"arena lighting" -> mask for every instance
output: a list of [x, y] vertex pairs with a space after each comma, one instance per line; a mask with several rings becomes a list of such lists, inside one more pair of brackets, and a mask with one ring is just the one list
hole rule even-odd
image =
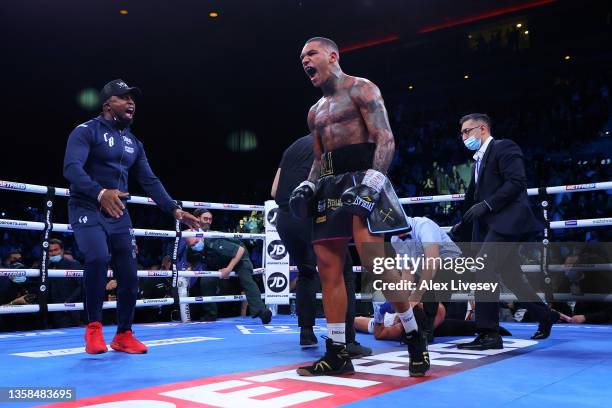
[[214, 11], [213, 11], [209, 13], [209, 17], [214, 18], [218, 17], [218, 13]]
[[80, 107], [86, 110], [92, 111], [97, 109], [99, 105], [99, 94], [97, 90], [92, 88], [85, 88], [80, 91], [77, 95], [77, 102]]
[[565, 55], [564, 60], [566, 60], [566, 61], [571, 59], [571, 56], [569, 55]]
[[126, 15], [128, 14], [128, 10], [124, 9], [123, 9], [118, 12], [122, 15]]
[[381, 38], [369, 40], [347, 46], [341, 47], [340, 52], [343, 53], [355, 50], [374, 46], [398, 40], [400, 35], [392, 34]]
[[469, 79], [469, 75], [467, 74], [465, 74], [463, 78], [465, 79]]
[[516, 26], [517, 28], [521, 28], [522, 27], [522, 23], [517, 23]]
[[525, 35], [528, 35], [529, 33], [528, 29], [527, 31], [526, 29], [524, 32]]
[[258, 145], [257, 137], [255, 133], [249, 130], [241, 129], [233, 132], [227, 137], [226, 141], [226, 145], [230, 151], [237, 152], [246, 152], [251, 151], [256, 149]]
[[408, 89], [411, 90], [415, 89], [414, 88], [413, 85], [409, 85]]
[[419, 33], [426, 33], [457, 26], [471, 23], [482, 20], [515, 12], [556, 2], [558, 0], [536, 0], [530, 2], [492, 10], [484, 13], [447, 20], [443, 22], [423, 27], [418, 30]]

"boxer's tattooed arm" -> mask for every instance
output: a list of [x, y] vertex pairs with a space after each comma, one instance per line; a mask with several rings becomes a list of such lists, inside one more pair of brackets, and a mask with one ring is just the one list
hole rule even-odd
[[316, 184], [316, 182], [320, 175], [321, 169], [321, 162], [320, 155], [319, 157], [314, 159], [313, 164], [311, 168], [310, 173], [308, 177], [308, 181], [313, 182], [311, 183]]
[[368, 132], [375, 142], [376, 146], [372, 168], [386, 174], [393, 158], [395, 148], [394, 139], [390, 126], [387, 113], [382, 96], [377, 86], [368, 80], [360, 80], [351, 91], [351, 97], [359, 108]]
[[308, 116], [308, 126], [311, 132], [313, 140], [313, 152], [314, 158], [312, 166], [307, 180], [315, 184], [320, 175], [321, 169], [321, 157], [323, 149], [321, 139], [315, 127], [316, 106], [319, 104], [317, 102], [310, 110]]

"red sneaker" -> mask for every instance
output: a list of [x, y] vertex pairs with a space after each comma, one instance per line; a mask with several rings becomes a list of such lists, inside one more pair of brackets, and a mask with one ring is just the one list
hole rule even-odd
[[86, 344], [85, 351], [89, 354], [100, 354], [104, 353], [108, 351], [105, 340], [104, 341], [102, 330], [102, 324], [99, 322], [90, 322], [86, 327], [86, 332], [85, 336]]
[[147, 346], [142, 343], [135, 338], [131, 329], [121, 333], [117, 333], [113, 339], [111, 343], [111, 348], [115, 350], [132, 354], [142, 354], [147, 353], [148, 349]]

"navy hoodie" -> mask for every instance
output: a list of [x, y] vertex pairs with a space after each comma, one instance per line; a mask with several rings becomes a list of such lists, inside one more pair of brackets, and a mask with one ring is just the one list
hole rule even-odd
[[170, 212], [177, 207], [176, 203], [172, 200], [157, 177], [150, 168], [142, 143], [133, 135], [128, 127], [121, 130], [116, 128], [112, 122], [99, 116], [76, 127], [69, 136], [64, 161], [63, 175], [71, 183], [70, 187], [71, 203], [90, 208], [99, 208], [97, 197], [102, 189], [117, 189], [124, 192], [128, 191], [128, 176], [130, 172], [147, 193], [163, 211]]

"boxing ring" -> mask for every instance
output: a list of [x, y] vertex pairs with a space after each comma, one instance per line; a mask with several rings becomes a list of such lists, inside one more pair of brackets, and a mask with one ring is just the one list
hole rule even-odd
[[[72, 328], [0, 333], [0, 406], [38, 406], [50, 403], [40, 400], [21, 402], [17, 399], [6, 400], [9, 390], [43, 388], [71, 389], [77, 401], [54, 403], [50, 406], [127, 407], [155, 407], [246, 406], [261, 407], [308, 406], [327, 407], [349, 404], [356, 406], [396, 406], [405, 402], [415, 406], [540, 406], [601, 406], [612, 398], [609, 380], [612, 376], [612, 352], [609, 347], [612, 326], [556, 324], [550, 338], [542, 341], [526, 340], [538, 325], [526, 323], [502, 323], [514, 336], [504, 339], [504, 350], [468, 351], [455, 349], [455, 345], [472, 338], [444, 338], [430, 346], [431, 376], [423, 378], [408, 378], [406, 348], [392, 341], [376, 341], [373, 336], [358, 334], [356, 340], [375, 350], [372, 356], [353, 361], [357, 374], [347, 377], [296, 377], [294, 368], [320, 356], [322, 348], [302, 349], [298, 346], [299, 329], [294, 316], [276, 315], [271, 324], [264, 326], [247, 317], [221, 319], [215, 322], [168, 322], [133, 325], [138, 337], [152, 349], [146, 356], [112, 352], [93, 356], [84, 353], [83, 328]], [[217, 271], [177, 271], [176, 266], [176, 245], [182, 237], [253, 239], [267, 244], [265, 234], [253, 234], [179, 231], [178, 222], [174, 231], [134, 228], [135, 236], [175, 239], [172, 270], [138, 271], [138, 276], [144, 278], [173, 278], [172, 297], [137, 300], [137, 307], [244, 301], [245, 295], [193, 297], [180, 295], [180, 278], [219, 276]], [[1, 218], [0, 228], [41, 231], [43, 249], [52, 232], [71, 233], [70, 225], [52, 223], [53, 199], [70, 195], [67, 189], [0, 181], [0, 189], [44, 195], [45, 223]], [[49, 278], [82, 277], [82, 270], [48, 270], [44, 250], [40, 269], [0, 269], [0, 276], [38, 278], [43, 282]], [[0, 306], [0, 314], [45, 313], [82, 310], [82, 303], [52, 304], [42, 296], [38, 304]], [[610, 182], [528, 189], [528, 194], [539, 198], [545, 218], [548, 206], [547, 195], [612, 189]], [[527, 265], [522, 268], [527, 273], [548, 273], [579, 269], [583, 271], [612, 271], [610, 263], [568, 266], [545, 263], [541, 266]], [[554, 229], [612, 226], [612, 217], [547, 222], [545, 240]], [[182, 207], [237, 211], [263, 211], [265, 206], [181, 201]], [[463, 200], [463, 194], [401, 198], [402, 204], [409, 205]], [[612, 295], [585, 294], [580, 299], [612, 302]], [[154, 205], [150, 198], [131, 196], [129, 204]], [[318, 318], [314, 333], [325, 334], [325, 321]], [[114, 326], [104, 326], [105, 338], [113, 337]], [[104, 309], [116, 308], [116, 302], [104, 302]], [[265, 267], [256, 271], [265, 275]]]

